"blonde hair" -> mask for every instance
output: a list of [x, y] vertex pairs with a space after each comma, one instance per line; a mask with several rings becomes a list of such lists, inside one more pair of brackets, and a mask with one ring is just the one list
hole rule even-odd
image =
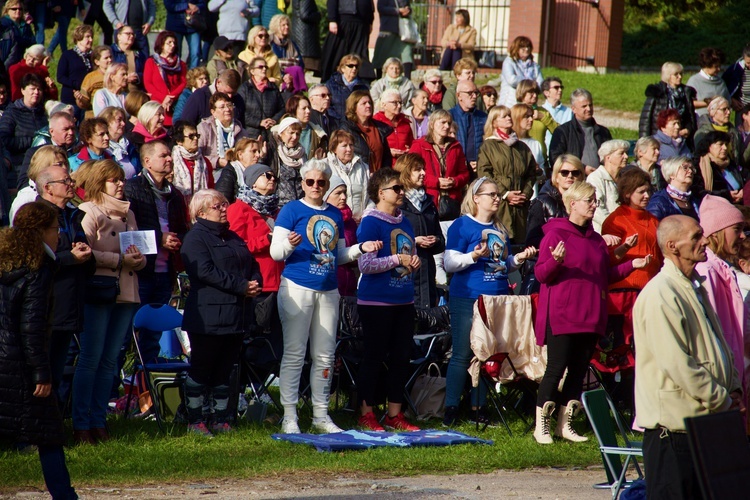
[[[261, 25], [255, 25], [249, 30], [247, 38], [247, 48], [253, 52], [257, 54], [256, 48], [254, 44], [254, 39], [262, 30], [269, 34], [269, 30], [265, 26]], [[270, 39], [269, 42], [268, 51], [271, 51], [270, 44]]]
[[192, 223], [196, 222], [199, 213], [206, 210], [215, 199], [221, 203], [227, 202], [226, 196], [214, 189], [204, 189], [194, 193], [189, 205], [189, 211]]
[[275, 14], [271, 19], [268, 25], [268, 32], [271, 34], [278, 35], [280, 27], [282, 21], [286, 20], [291, 26], [291, 19], [285, 14]]
[[594, 186], [584, 181], [575, 181], [562, 195], [564, 205], [567, 213], [571, 214], [571, 205], [573, 201], [579, 201], [596, 193]]
[[562, 155], [558, 156], [553, 166], [550, 179], [551, 184], [555, 187], [557, 187], [557, 177], [563, 165], [567, 163], [574, 167], [582, 173], [581, 179], [585, 178], [585, 168], [581, 160], [577, 156], [567, 153]]
[[162, 104], [157, 101], [152, 100], [143, 104], [137, 114], [137, 119], [144, 127], [148, 127], [148, 123], [157, 113], [159, 109], [163, 109]]
[[[483, 193], [486, 186], [495, 186], [497, 189], [497, 185], [495, 181], [487, 177], [480, 177], [482, 178], [475, 179], [468, 187], [461, 204], [461, 214], [476, 216], [478, 211], [477, 205], [474, 199], [477, 195]], [[492, 218], [492, 222], [496, 227], [501, 228], [507, 232], [507, 230], [503, 224], [499, 212], [495, 212]], [[474, 187], [481, 183], [482, 184], [475, 188]], [[473, 193], [476, 188], [477, 192]]]
[[497, 118], [502, 118], [511, 115], [511, 110], [506, 106], [502, 105], [498, 105], [490, 109], [484, 128], [484, 140], [490, 137], [496, 132], [493, 124]]
[[51, 145], [46, 145], [39, 148], [33, 155], [30, 161], [30, 165], [27, 174], [29, 179], [36, 182], [38, 175], [45, 169], [55, 163], [59, 162], [63, 164], [62, 166], [67, 170], [69, 169], [69, 165], [66, 152], [62, 148]]
[[523, 103], [519, 103], [514, 105], [511, 109], [512, 127], [518, 138], [525, 138], [529, 137], [529, 131], [522, 129], [520, 125], [522, 120], [527, 116], [529, 112], [533, 112], [532, 108], [528, 105]]

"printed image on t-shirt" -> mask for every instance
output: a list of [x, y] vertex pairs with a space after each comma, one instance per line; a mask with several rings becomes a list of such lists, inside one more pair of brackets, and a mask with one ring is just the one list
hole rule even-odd
[[487, 242], [490, 254], [485, 262], [484, 269], [484, 281], [495, 281], [502, 275], [507, 274], [507, 269], [506, 262], [508, 251], [506, 243], [506, 239], [503, 234], [495, 230], [487, 229], [482, 232], [482, 240]]
[[335, 271], [336, 248], [337, 248], [339, 236], [336, 224], [331, 218], [323, 215], [315, 215], [309, 219], [307, 226], [307, 237], [315, 249], [310, 258], [310, 267], [309, 272], [316, 275], [323, 275]]
[[[413, 252], [414, 243], [411, 237], [401, 229], [392, 229], [390, 241], [391, 243], [391, 255], [403, 254], [411, 256]], [[399, 286], [397, 282], [407, 282], [411, 280], [411, 272], [405, 266], [399, 266], [392, 270], [391, 271], [391, 286]]]

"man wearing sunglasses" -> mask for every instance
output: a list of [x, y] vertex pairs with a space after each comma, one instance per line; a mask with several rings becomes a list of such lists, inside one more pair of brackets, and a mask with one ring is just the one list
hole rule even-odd
[[[560, 125], [569, 122], [573, 117], [572, 109], [562, 103], [562, 96], [564, 88], [563, 84], [560, 78], [554, 76], [545, 78], [541, 85], [542, 92], [545, 98], [545, 102], [542, 107], [548, 111], [555, 121]], [[547, 150], [549, 150], [552, 135], [551, 132], [547, 131], [545, 138]]]
[[330, 115], [329, 111], [332, 101], [332, 97], [328, 87], [322, 84], [315, 84], [309, 89], [308, 96], [310, 101], [311, 107], [310, 121], [320, 126], [326, 133], [330, 137], [333, 131], [338, 129], [339, 122], [334, 117]]
[[476, 172], [476, 168], [479, 150], [482, 144], [484, 135], [484, 127], [487, 120], [487, 113], [478, 109], [478, 103], [482, 101], [479, 97], [478, 89], [474, 82], [469, 80], [458, 81], [456, 89], [456, 94], [458, 98], [458, 104], [449, 110], [458, 128], [457, 139], [463, 148], [467, 163], [471, 170]]

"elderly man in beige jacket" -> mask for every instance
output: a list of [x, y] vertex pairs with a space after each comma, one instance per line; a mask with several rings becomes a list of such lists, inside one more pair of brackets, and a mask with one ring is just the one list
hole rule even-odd
[[741, 401], [741, 384], [732, 360], [732, 354], [724, 338], [720, 322], [710, 303], [701, 278], [694, 270], [696, 263], [706, 261], [707, 240], [696, 220], [677, 214], [662, 220], [657, 231], [657, 239], [665, 260], [662, 269], [644, 288], [636, 301], [634, 311], [634, 332], [636, 349], [635, 392], [637, 424], [645, 429], [643, 448], [647, 478], [647, 495], [649, 499], [672, 498], [700, 498], [701, 494], [685, 432], [684, 418], [737, 409], [745, 411]]

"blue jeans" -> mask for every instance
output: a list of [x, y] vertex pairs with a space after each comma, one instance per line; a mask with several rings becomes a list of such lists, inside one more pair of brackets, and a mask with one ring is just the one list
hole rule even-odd
[[65, 461], [64, 451], [62, 446], [58, 446], [38, 445], [38, 452], [43, 474], [47, 488], [53, 499], [70, 500], [79, 498], [71, 485], [69, 473]]
[[177, 50], [179, 54], [182, 54], [182, 44], [183, 38], [187, 38], [189, 52], [187, 64], [188, 69], [191, 69], [199, 65], [201, 54], [201, 43], [200, 34], [196, 32], [197, 33], [188, 34], [184, 35], [179, 33], [175, 33], [177, 38], [176, 43]]
[[[139, 293], [141, 301], [141, 305], [152, 304], [166, 304], [169, 302], [173, 288], [173, 284], [170, 278], [170, 273], [139, 273]], [[139, 339], [139, 343], [143, 357], [145, 362], [150, 362], [155, 360], [159, 356], [160, 350], [160, 346], [159, 342], [163, 332], [141, 329]]]
[[113, 379], [116, 369], [116, 362], [124, 337], [128, 334], [137, 304], [127, 303], [118, 303], [103, 305], [85, 305], [84, 330], [80, 337], [81, 349], [73, 383], [73, 426], [75, 430], [85, 430], [105, 427], [108, 402]]
[[52, 55], [59, 44], [62, 53], [67, 50], [67, 32], [71, 19], [66, 16], [56, 16], [57, 24], [57, 29], [51, 40], [48, 51]]
[[[453, 351], [448, 367], [446, 381], [446, 406], [458, 406], [465, 386], [468, 370], [473, 354], [470, 344], [470, 336], [473, 314], [473, 307], [476, 300], [458, 297], [450, 297], [449, 303]], [[484, 406], [486, 401], [486, 389], [481, 383], [478, 388], [473, 388], [471, 392], [471, 406]]]

